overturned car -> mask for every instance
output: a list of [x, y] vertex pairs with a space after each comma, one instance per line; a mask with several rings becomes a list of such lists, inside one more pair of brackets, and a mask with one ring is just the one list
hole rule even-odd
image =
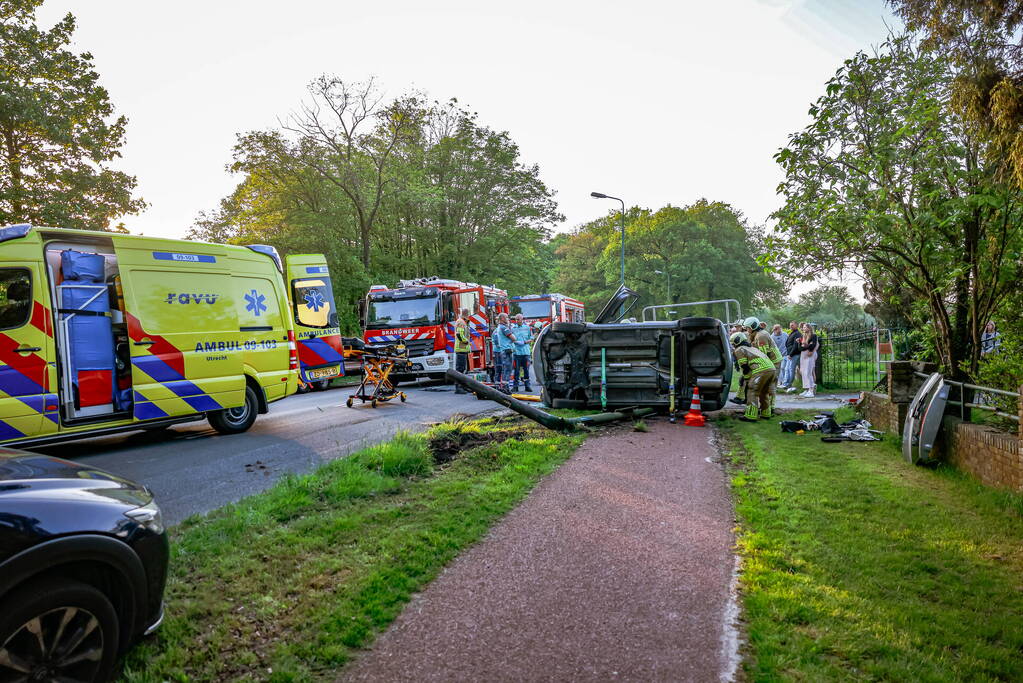
[[614, 408], [648, 406], [669, 411], [673, 384], [675, 410], [688, 410], [694, 389], [698, 386], [703, 410], [710, 411], [723, 407], [728, 397], [733, 368], [727, 329], [719, 319], [708, 317], [689, 317], [671, 321], [639, 322], [625, 317], [638, 298], [637, 293], [623, 285], [591, 323], [555, 322], [544, 329], [537, 338], [533, 351], [534, 370], [541, 386], [544, 403], [555, 408]]

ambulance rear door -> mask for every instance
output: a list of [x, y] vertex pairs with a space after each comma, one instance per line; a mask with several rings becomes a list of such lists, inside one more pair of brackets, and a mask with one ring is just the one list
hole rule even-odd
[[135, 419], [146, 420], [239, 407], [244, 404], [245, 386], [234, 290], [228, 258], [224, 249], [205, 245], [201, 251], [184, 242], [115, 239], [127, 315], [130, 348]]
[[286, 275], [294, 320], [300, 366], [300, 374], [302, 381], [308, 384], [317, 383], [323, 386], [330, 379], [344, 374], [343, 349], [338, 316], [329, 271], [325, 257], [321, 254], [296, 254], [285, 257]]

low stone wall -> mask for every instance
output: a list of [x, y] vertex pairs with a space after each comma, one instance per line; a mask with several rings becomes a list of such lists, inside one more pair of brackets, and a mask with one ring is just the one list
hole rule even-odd
[[[1003, 432], [988, 426], [964, 422], [957, 417], [947, 416], [944, 421], [941, 438], [936, 445], [938, 457], [975, 477], [985, 485], [1023, 492], [1023, 425], [1017, 433]], [[933, 366], [907, 362], [892, 363], [887, 394], [872, 392], [865, 392], [859, 406], [860, 413], [875, 427], [892, 436], [901, 437], [909, 404], [922, 382], [913, 372], [934, 372]], [[1023, 400], [1019, 411], [1023, 418]]]
[[1023, 456], [1018, 435], [1003, 432], [988, 426], [962, 422], [959, 418], [946, 418], [943, 428], [944, 443], [943, 454], [947, 462], [959, 469], [972, 475], [985, 485], [1017, 491], [1023, 491]]

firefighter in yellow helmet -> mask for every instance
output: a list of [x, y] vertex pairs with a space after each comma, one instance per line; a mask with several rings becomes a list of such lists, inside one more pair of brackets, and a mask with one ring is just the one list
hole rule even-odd
[[747, 404], [745, 412], [740, 419], [753, 422], [759, 418], [767, 419], [773, 416], [774, 392], [777, 374], [773, 361], [762, 351], [750, 345], [748, 336], [740, 331], [732, 335], [730, 339], [737, 364], [745, 380]]

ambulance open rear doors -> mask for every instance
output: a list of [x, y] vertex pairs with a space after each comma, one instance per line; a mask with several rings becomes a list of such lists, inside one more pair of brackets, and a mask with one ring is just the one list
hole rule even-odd
[[322, 254], [296, 254], [285, 257], [287, 283], [294, 319], [300, 369], [300, 379], [308, 388], [325, 389], [332, 378], [344, 375], [343, 345], [328, 267]]

